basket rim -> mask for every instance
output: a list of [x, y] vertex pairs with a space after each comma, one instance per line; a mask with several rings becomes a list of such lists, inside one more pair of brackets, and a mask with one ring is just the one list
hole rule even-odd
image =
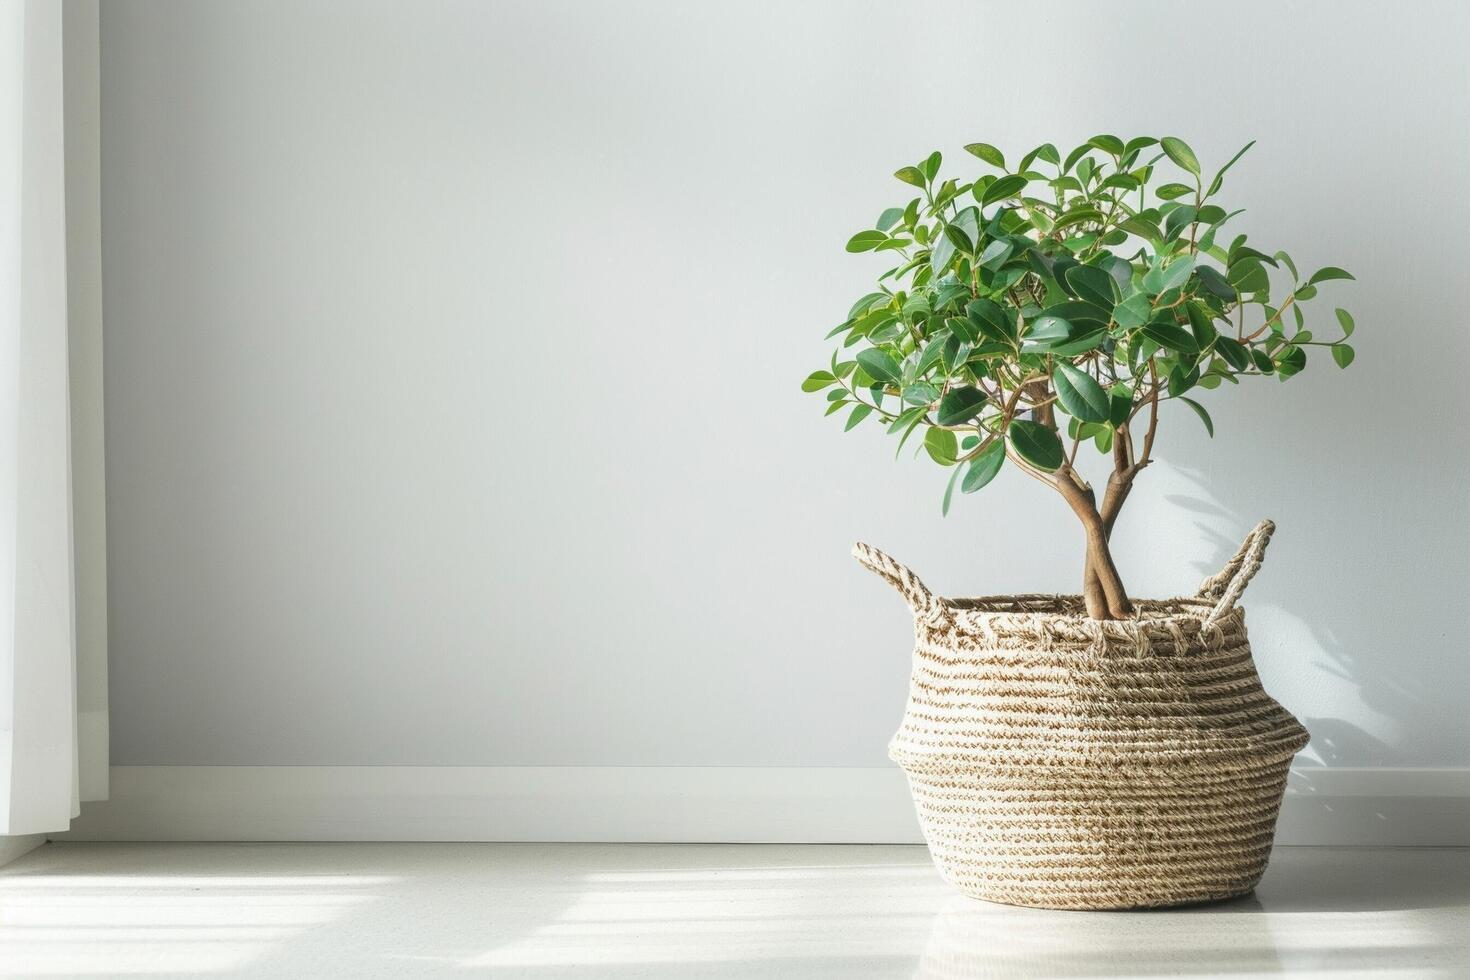
[[[1087, 615], [1082, 595], [1059, 593], [1016, 593], [972, 596], [933, 596], [934, 601], [945, 610], [982, 618], [992, 622], [1021, 625], [1040, 621], [1084, 627], [1128, 627], [1136, 625], [1202, 624], [1214, 608], [1214, 600], [1198, 597], [1182, 596], [1154, 599], [1130, 597], [1136, 611], [1135, 617], [1122, 620], [1097, 620]], [[1244, 614], [1238, 606], [1231, 610], [1231, 614]]]

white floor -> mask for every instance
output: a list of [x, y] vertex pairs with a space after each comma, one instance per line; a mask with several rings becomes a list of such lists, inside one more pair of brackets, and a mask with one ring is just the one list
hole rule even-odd
[[960, 898], [936, 875], [923, 848], [881, 846], [408, 844], [48, 844], [0, 870], [0, 976], [103, 977], [138, 975], [352, 978], [487, 975], [530, 978], [857, 977], [989, 978], [1014, 977], [1470, 977], [1470, 850], [1281, 848], [1256, 895], [1216, 906], [1147, 913], [1064, 913], [995, 906]]

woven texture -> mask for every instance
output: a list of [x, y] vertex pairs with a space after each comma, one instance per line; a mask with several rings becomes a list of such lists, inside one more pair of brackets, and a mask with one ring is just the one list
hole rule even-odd
[[934, 596], [912, 572], [878, 550], [859, 544], [853, 553], [903, 593], [915, 615], [916, 644], [909, 700], [901, 727], [889, 745], [890, 756], [905, 770], [931, 854], [946, 878], [968, 895], [1002, 903], [1068, 909], [1107, 909], [1174, 905], [1233, 897], [1251, 890], [1265, 871], [1290, 761], [1309, 738], [1300, 723], [1264, 692], [1252, 659], [1242, 611], [1234, 604], [1257, 569], [1274, 527], [1268, 520], [1255, 529], [1235, 557], [1192, 598], [1137, 602], [1137, 619], [1105, 622], [1088, 619], [1080, 597], [1032, 595], [955, 599]]

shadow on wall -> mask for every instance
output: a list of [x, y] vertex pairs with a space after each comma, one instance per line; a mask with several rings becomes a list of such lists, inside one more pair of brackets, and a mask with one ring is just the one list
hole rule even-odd
[[[1388, 767], [1423, 764], [1424, 752], [1406, 751], [1403, 741], [1425, 736], [1424, 725], [1451, 716], [1453, 695], [1449, 687], [1428, 683], [1435, 672], [1405, 653], [1425, 655], [1423, 641], [1394, 635], [1399, 626], [1379, 605], [1365, 600], [1381, 589], [1368, 554], [1375, 548], [1374, 534], [1338, 534], [1338, 525], [1304, 513], [1310, 501], [1277, 501], [1270, 514], [1248, 515], [1219, 504], [1217, 499], [1250, 500], [1261, 496], [1249, 473], [1222, 466], [1208, 472], [1158, 463], [1150, 472], [1160, 505], [1137, 510], [1163, 515], [1142, 529], [1123, 526], [1123, 534], [1152, 540], [1133, 542], [1133, 547], [1180, 554], [1200, 580], [1216, 572], [1235, 551], [1247, 530], [1263, 516], [1275, 517], [1279, 526], [1260, 578], [1242, 599], [1251, 629], [1253, 652], [1268, 692], [1299, 716], [1312, 735], [1311, 743], [1298, 758], [1297, 767]], [[1407, 584], [1387, 583], [1380, 586], [1395, 601]], [[1181, 569], [1168, 569], [1170, 580], [1187, 574]], [[1372, 732], [1357, 722], [1378, 721]]]

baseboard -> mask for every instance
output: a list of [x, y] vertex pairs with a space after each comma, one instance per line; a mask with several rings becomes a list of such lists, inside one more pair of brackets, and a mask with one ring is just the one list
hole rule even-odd
[[887, 768], [564, 767], [123, 767], [112, 768], [110, 801], [86, 805], [65, 840], [566, 841], [688, 842], [693, 841], [764, 842], [791, 841], [858, 842], [919, 840], [901, 771]]
[[12, 835], [0, 836], [0, 867], [7, 865], [47, 842], [48, 838], [46, 834], [32, 834], [28, 835]]
[[[181, 767], [125, 766], [111, 769], [111, 799], [86, 805], [70, 832], [52, 839], [131, 841], [535, 841], [919, 843], [921, 838], [901, 771], [893, 768], [628, 767]], [[1293, 771], [1278, 833], [1280, 843], [1317, 845], [1470, 846], [1470, 769], [1301, 769]]]

